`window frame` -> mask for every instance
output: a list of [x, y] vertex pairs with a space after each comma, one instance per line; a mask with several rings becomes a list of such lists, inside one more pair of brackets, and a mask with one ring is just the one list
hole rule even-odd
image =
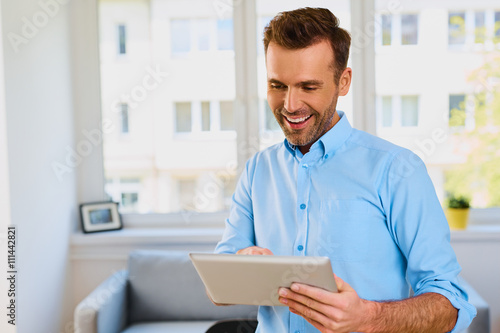
[[[233, 16], [236, 87], [236, 94], [234, 105], [235, 125], [237, 136], [239, 174], [247, 161], [259, 149], [259, 103], [257, 77], [257, 37], [255, 33], [257, 24], [256, 0], [239, 1], [235, 0], [233, 8]], [[101, 95], [98, 20], [98, 0], [75, 2], [72, 7], [72, 27], [73, 59], [72, 57], [75, 133], [75, 144], [86, 139], [83, 132], [95, 129], [103, 130], [101, 110]], [[351, 0], [351, 28], [354, 45], [358, 40], [363, 46], [351, 54], [352, 67], [356, 69], [356, 75], [350, 88], [355, 91], [356, 96], [353, 100], [353, 127], [376, 134], [375, 55], [375, 33], [364, 33], [370, 30], [370, 25], [374, 20], [375, 0], [358, 1]], [[176, 228], [223, 227], [223, 222], [228, 215], [227, 211], [213, 213], [186, 212], [162, 214], [144, 214], [128, 213], [122, 215], [125, 228]], [[78, 202], [106, 200], [102, 142], [94, 146], [92, 153], [79, 165], [74, 170], [77, 174]], [[490, 221], [495, 218], [492, 214], [498, 215], [500, 208], [482, 212]], [[363, 38], [357, 38], [358, 33]]]

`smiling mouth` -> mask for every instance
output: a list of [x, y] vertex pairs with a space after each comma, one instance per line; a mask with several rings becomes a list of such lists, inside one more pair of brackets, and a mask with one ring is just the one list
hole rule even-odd
[[290, 118], [285, 116], [286, 120], [291, 123], [294, 124], [299, 124], [304, 122], [308, 120], [311, 116], [310, 114], [309, 116], [298, 118]]

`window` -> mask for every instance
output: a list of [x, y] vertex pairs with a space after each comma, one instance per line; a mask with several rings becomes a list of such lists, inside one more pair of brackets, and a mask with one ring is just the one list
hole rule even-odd
[[[498, 133], [500, 120], [494, 116], [498, 99], [497, 64], [500, 50], [492, 42], [495, 30], [493, 22], [497, 19], [498, 8], [492, 8], [493, 2], [485, 8], [485, 3], [468, 5], [463, 10], [455, 4], [450, 9], [447, 2], [437, 0], [430, 9], [421, 4], [411, 9], [418, 10], [417, 22], [432, 22], [442, 17], [443, 24], [427, 25], [419, 24], [418, 37], [402, 38], [401, 43], [407, 38], [413, 42], [418, 39], [419, 48], [411, 53], [401, 48], [376, 47], [375, 60], [375, 86], [377, 98], [377, 135], [413, 151], [423, 159], [436, 189], [437, 196], [443, 201], [448, 193], [470, 196], [472, 208], [499, 207], [500, 200], [489, 184], [500, 177], [500, 161], [492, 152], [500, 151], [500, 143], [491, 133]], [[381, 19], [377, 37], [379, 46], [388, 44], [388, 35], [387, 2], [376, 0], [376, 11]], [[413, 18], [405, 23], [405, 14], [401, 14], [401, 36], [416, 36], [404, 25], [413, 26], [415, 22]], [[390, 13], [392, 17], [392, 45], [397, 41], [398, 21], [394, 18], [398, 13]], [[427, 55], [437, 61], [425, 61], [425, 66], [417, 66]], [[432, 79], [434, 73], [439, 73], [439, 78]]]
[[485, 13], [486, 12], [483, 11], [479, 12], [475, 12], [474, 18], [475, 18], [474, 40], [476, 44], [477, 43], [481, 44], [485, 42], [486, 40], [486, 34], [485, 17]]
[[121, 193], [121, 204], [124, 209], [132, 209], [137, 205], [138, 201], [138, 193], [132, 192]]
[[449, 95], [449, 127], [458, 127], [465, 126], [466, 117], [465, 102], [466, 97], [465, 94], [458, 94], [454, 95]]
[[[157, 1], [149, 2], [118, 0], [98, 0], [98, 9], [102, 119], [113, 119], [114, 131], [128, 133], [126, 140], [116, 140], [116, 135], [103, 135], [103, 168], [105, 177], [110, 180], [105, 186], [106, 191], [115, 201], [122, 202], [121, 212], [150, 213], [176, 213], [186, 210], [202, 213], [227, 209], [241, 168], [253, 152], [283, 140], [283, 135], [266, 103], [266, 91], [265, 62], [262, 44], [263, 27], [280, 11], [289, 10], [302, 6], [286, 0], [268, 1], [256, 0], [253, 10], [237, 4], [216, 8], [210, 0]], [[310, 0], [308, 6], [328, 6], [338, 16], [343, 27], [351, 31], [350, 0]], [[122, 33], [127, 61], [116, 58], [116, 22], [128, 22]], [[341, 97], [337, 106], [353, 121], [353, 87], [347, 97]], [[136, 184], [126, 184], [121, 181], [128, 178], [140, 179]], [[237, 12], [246, 20], [235, 20], [233, 12]], [[252, 37], [248, 30], [250, 26], [258, 29]], [[247, 26], [247, 18], [257, 23]], [[238, 71], [245, 70], [238, 75], [235, 65], [238, 60]], [[111, 39], [114, 45], [107, 45]]]
[[413, 14], [408, 14], [404, 15], [401, 15], [401, 45], [413, 45], [417, 44], [418, 40], [418, 16]]
[[120, 105], [121, 119], [121, 133], [124, 134], [129, 133], [129, 119], [128, 104], [124, 103], [121, 103]]
[[401, 96], [401, 125], [404, 127], [414, 126], [418, 126], [419, 105], [418, 100], [418, 96]]
[[500, 43], [500, 11], [496, 11], [494, 14], [494, 42], [496, 43]]
[[233, 50], [233, 23], [232, 19], [227, 19], [223, 20], [217, 20], [217, 44], [218, 50]]
[[392, 45], [414, 45], [418, 44], [418, 14], [399, 14], [395, 13], [393, 14], [380, 14], [380, 22], [377, 28], [380, 29], [380, 36], [376, 36], [379, 40], [379, 45], [387, 46]]
[[197, 46], [199, 51], [206, 51], [210, 50], [211, 42], [210, 30], [211, 30], [210, 20], [208, 19], [198, 19], [199, 20], [196, 20], [197, 31], [196, 29], [197, 35], [196, 33], [197, 39]]
[[382, 99], [382, 126], [385, 127], [391, 127], [393, 126], [393, 122], [392, 101], [392, 97], [390, 96], [383, 96]]
[[450, 12], [448, 16], [448, 43], [451, 45], [460, 44], [464, 44], [466, 35], [465, 18], [465, 12]]
[[210, 102], [203, 102], [201, 103], [202, 119], [202, 131], [210, 131], [211, 126], [210, 107]]
[[124, 25], [118, 25], [118, 53], [122, 55], [122, 54], [126, 54], [127, 51], [126, 46], [126, 26]]
[[379, 122], [379, 127], [386, 128], [417, 127], [418, 126], [419, 116], [419, 96], [407, 95], [400, 96], [396, 95], [397, 96], [383, 96], [379, 97], [378, 105], [380, 121]]
[[175, 117], [176, 131], [177, 133], [184, 132], [191, 132], [192, 117], [191, 110], [191, 102], [176, 102], [175, 105]]
[[498, 39], [500, 23], [498, 23], [500, 18], [500, 12], [489, 9], [479, 8], [482, 10], [472, 10], [452, 12], [448, 14], [449, 20], [448, 25], [449, 45], [461, 50], [467, 49], [476, 50], [482, 50], [491, 51], [492, 47], [491, 43], [498, 43]]
[[[104, 136], [103, 151], [104, 175], [115, 185], [124, 186], [120, 178], [135, 177], [141, 180], [134, 189], [119, 188], [113, 200], [122, 201], [122, 194], [137, 193], [137, 201], [134, 212], [174, 213], [182, 210], [178, 201], [180, 179], [194, 181], [196, 185], [181, 185], [183, 192], [201, 199], [190, 207], [201, 213], [225, 208], [230, 189], [216, 179], [221, 171], [238, 180], [238, 172], [250, 152], [284, 140], [281, 131], [266, 103], [266, 85], [265, 60], [261, 45], [263, 24], [280, 11], [292, 9], [298, 4], [284, 0], [268, 1], [256, 0], [254, 9], [245, 6], [228, 6], [220, 16], [209, 0], [184, 0], [182, 6], [172, 6], [167, 1], [156, 4], [166, 10], [153, 10], [145, 2], [99, 0], [99, 18], [102, 119], [114, 118], [116, 131], [128, 130], [127, 140], [116, 140], [116, 135]], [[473, 92], [467, 76], [484, 61], [483, 54], [469, 54], [465, 48], [458, 59], [448, 53], [446, 35], [451, 43], [474, 43], [475, 28], [484, 25], [486, 33], [485, 46], [495, 36], [500, 37], [500, 12], [498, 8], [449, 8], [438, 1], [432, 9], [417, 4], [407, 8], [413, 12], [391, 11], [386, 4], [376, 2], [376, 20], [367, 19], [357, 7], [357, 3], [346, 0], [330, 1], [315, 0], [307, 4], [311, 6], [329, 6], [353, 37], [351, 61], [360, 61], [359, 55], [366, 55], [363, 61], [349, 64], [355, 71], [353, 85], [348, 95], [339, 99], [338, 110], [345, 111], [352, 124], [361, 129], [370, 128], [374, 122], [355, 123], [371, 110], [371, 106], [354, 107], [359, 100], [371, 101], [370, 96], [377, 96], [377, 134], [396, 143], [411, 149], [430, 132], [437, 128], [449, 131], [450, 96], [458, 92]], [[455, 162], [445, 159], [454, 152], [450, 149], [447, 153], [426, 156], [426, 161], [441, 198], [444, 193], [443, 169], [453, 167]], [[378, 23], [377, 46], [390, 45], [396, 47], [377, 47], [375, 68], [371, 68], [371, 51], [364, 43], [374, 36], [362, 33], [370, 30], [367, 21]], [[116, 22], [128, 22], [123, 32], [127, 62], [117, 59]], [[121, 110], [112, 106], [117, 99], [128, 104], [127, 116], [109, 115], [110, 110]], [[358, 73], [375, 74], [377, 84], [356, 85]], [[250, 26], [259, 30], [254, 35], [245, 30], [247, 21], [233, 18], [233, 13], [255, 21]], [[150, 89], [141, 97], [136, 93], [144, 81]], [[440, 61], [425, 61], [425, 66], [419, 66], [428, 54]], [[432, 21], [441, 16], [441, 24], [431, 25], [419, 24]], [[373, 89], [376, 95], [364, 95], [365, 89]], [[128, 101], [119, 98], [123, 95], [136, 96]], [[238, 143], [248, 144], [250, 149], [239, 148]], [[418, 48], [398, 47], [418, 44]], [[218, 191], [209, 192], [214, 183]], [[134, 201], [131, 194], [127, 202]]]
[[191, 26], [190, 21], [186, 19], [172, 19], [171, 22], [171, 28], [170, 26], [171, 31], [170, 36], [172, 52], [173, 54], [186, 53], [191, 50], [191, 29], [190, 31]]
[[223, 131], [230, 131], [235, 130], [234, 117], [233, 105], [233, 101], [221, 101], [220, 104], [220, 129]]
[[120, 212], [130, 212], [141, 211], [140, 203], [139, 199], [142, 189], [141, 178], [115, 177], [116, 178], [106, 180], [105, 191], [110, 200], [120, 203]]
[[382, 15], [382, 45], [391, 45], [392, 37], [392, 16], [390, 15]]

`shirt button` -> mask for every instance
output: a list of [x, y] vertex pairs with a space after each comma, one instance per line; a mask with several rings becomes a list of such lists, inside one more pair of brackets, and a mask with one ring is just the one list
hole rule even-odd
[[305, 169], [309, 168], [308, 167], [308, 164], [304, 164], [301, 166]]
[[298, 251], [301, 251], [305, 248], [301, 245], [300, 245], [297, 247]]
[[305, 204], [301, 204], [300, 207], [300, 209], [304, 210], [306, 207], [306, 205]]
[[325, 154], [324, 158], [327, 159], [328, 158], [328, 154]]

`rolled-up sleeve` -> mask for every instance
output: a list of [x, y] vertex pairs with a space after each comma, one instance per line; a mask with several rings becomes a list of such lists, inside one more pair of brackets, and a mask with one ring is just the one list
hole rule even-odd
[[416, 295], [432, 292], [445, 296], [458, 311], [458, 317], [455, 327], [451, 332], [459, 332], [468, 327], [476, 314], [476, 309], [468, 301], [467, 292], [459, 285], [458, 276], [461, 270], [450, 242], [450, 233], [448, 225], [434, 188], [423, 162], [418, 156], [407, 150], [402, 150], [392, 160], [388, 168], [387, 184], [382, 192], [381, 198], [386, 209], [388, 228], [407, 261], [407, 276]]

